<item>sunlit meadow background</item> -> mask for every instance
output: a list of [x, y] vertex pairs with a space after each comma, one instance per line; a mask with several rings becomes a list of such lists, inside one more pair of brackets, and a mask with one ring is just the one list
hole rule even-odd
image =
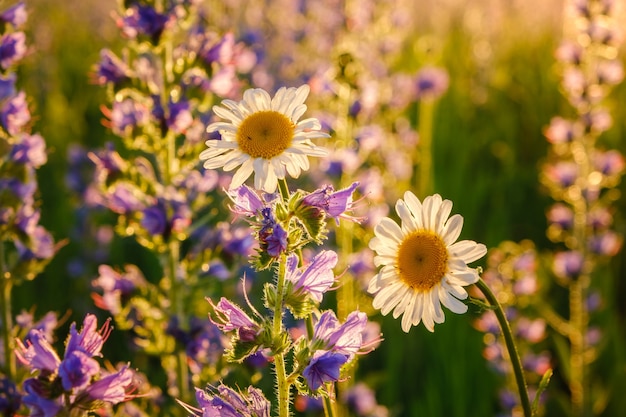
[[[553, 116], [572, 112], [561, 93], [553, 54], [563, 36], [563, 1], [451, 0], [433, 2], [400, 0], [384, 2], [390, 14], [399, 3], [411, 11], [408, 23], [398, 34], [393, 26], [357, 28], [347, 39], [335, 39], [335, 45], [357, 42], [358, 49], [367, 50], [369, 41], [380, 42], [386, 36], [401, 49], [384, 65], [409, 75], [428, 63], [448, 69], [450, 86], [435, 108], [433, 152], [435, 191], [454, 202], [453, 212], [465, 217], [463, 237], [485, 243], [490, 249], [505, 240], [531, 239], [540, 250], [550, 250], [554, 245], [547, 240], [545, 212], [551, 201], [539, 182], [540, 167], [549, 147], [542, 132]], [[103, 89], [90, 82], [89, 75], [103, 47], [118, 51], [123, 45], [111, 14], [116, 6], [114, 1], [78, 0], [28, 0], [29, 22], [26, 30], [32, 50], [20, 68], [19, 79], [31, 101], [31, 110], [36, 116], [35, 127], [47, 141], [49, 162], [38, 171], [42, 209], [42, 223], [58, 241], [67, 241], [41, 276], [14, 289], [14, 310], [35, 306], [37, 312], [56, 311], [61, 315], [70, 311], [72, 321], [80, 320], [86, 311], [104, 316], [93, 304], [88, 276], [97, 276], [97, 264], [85, 264], [79, 279], [69, 274], [82, 243], [72, 232], [78, 227], [74, 209], [82, 204], [67, 188], [68, 150], [74, 143], [95, 150], [114, 138], [102, 123]], [[379, 402], [388, 407], [394, 416], [491, 416], [497, 408], [497, 387], [501, 382], [482, 357], [483, 336], [470, 325], [477, 315], [472, 309], [464, 316], [446, 315], [446, 321], [432, 335], [421, 326], [403, 334], [398, 321], [380, 316], [385, 342], [359, 365], [368, 381], [375, 386]], [[606, 307], [600, 318], [607, 347], [594, 366], [595, 375], [605, 378], [608, 402], [602, 416], [619, 416], [626, 410], [623, 387], [626, 382], [626, 303], [621, 300], [626, 291], [626, 269], [623, 250], [602, 271], [602, 277], [592, 285], [601, 289]], [[315, 20], [280, 20], [280, 7], [272, 7], [273, 1], [237, 1], [214, 2], [216, 25], [241, 36], [249, 19], [268, 19], [276, 30], [266, 32], [269, 57], [281, 52], [281, 25], [315, 25], [320, 32], [329, 21], [339, 18], [346, 7], [342, 1], [327, 1]], [[612, 92], [610, 100], [614, 126], [600, 138], [607, 148], [626, 150], [626, 88], [623, 83]], [[108, 264], [138, 263], [148, 278], [155, 262], [146, 251], [131, 241], [115, 237], [106, 258]], [[130, 360], [123, 333], [115, 331], [105, 346], [106, 357], [113, 362]], [[564, 398], [550, 396], [547, 415], [563, 415]], [[617, 201], [616, 229], [623, 234], [626, 199]], [[563, 392], [564, 386], [558, 363], [549, 391]], [[332, 60], [334, 56], [317, 56], [316, 45], [311, 44], [311, 63]], [[410, 105], [405, 116], [416, 126], [417, 106]], [[312, 109], [324, 109], [313, 92], [307, 102]], [[557, 292], [554, 299], [556, 309], [566, 305]], [[137, 367], [146, 373], [149, 363], [132, 363]], [[308, 56], [294, 56], [294, 70], [297, 74], [298, 61]], [[385, 186], [392, 189], [395, 183], [390, 175]], [[349, 7], [358, 10], [360, 2], [352, 1]], [[395, 190], [396, 198], [405, 190]], [[113, 222], [105, 216], [100, 221]]]

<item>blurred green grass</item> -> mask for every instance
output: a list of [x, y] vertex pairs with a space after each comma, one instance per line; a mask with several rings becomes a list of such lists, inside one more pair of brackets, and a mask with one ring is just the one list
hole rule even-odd
[[[552, 247], [545, 236], [545, 211], [551, 201], [538, 184], [539, 165], [548, 149], [541, 132], [552, 116], [570, 112], [559, 91], [558, 76], [554, 69], [553, 51], [558, 43], [559, 27], [542, 27], [533, 37], [516, 27], [501, 34], [502, 42], [490, 45], [492, 57], [487, 68], [478, 66], [474, 57], [474, 40], [460, 24], [452, 24], [442, 40], [441, 65], [450, 70], [451, 88], [437, 105], [434, 144], [435, 190], [455, 203], [453, 213], [461, 213], [466, 219], [462, 238], [474, 239], [492, 247], [504, 240], [532, 239], [541, 250]], [[34, 127], [47, 139], [50, 160], [39, 172], [42, 206], [42, 222], [58, 240], [66, 239], [75, 221], [72, 212], [76, 203], [64, 185], [68, 146], [76, 142], [88, 148], [99, 147], [111, 138], [101, 123], [100, 105], [105, 97], [102, 89], [89, 83], [88, 74], [102, 47], [115, 48], [120, 42], [110, 12], [114, 2], [57, 2], [53, 0], [28, 1], [30, 13], [29, 38], [34, 49], [20, 70], [21, 85], [33, 101], [32, 108], [38, 118]], [[420, 327], [404, 335], [398, 322], [388, 317], [381, 320], [385, 340], [379, 349], [362, 361], [361, 369], [381, 387], [377, 398], [398, 416], [491, 416], [496, 412], [498, 381], [481, 357], [482, 336], [470, 326], [471, 314], [456, 316], [447, 312], [445, 325], [438, 326], [434, 335]], [[623, 250], [603, 272], [603, 294], [615, 297], [606, 301], [607, 310], [601, 318], [609, 348], [596, 365], [596, 378], [604, 378], [611, 392], [604, 416], [614, 416], [626, 408], [626, 398], [615, 394], [626, 378], [624, 352], [626, 305], [617, 295], [626, 292], [626, 274]], [[15, 290], [14, 308], [37, 306], [37, 312], [72, 310], [76, 316], [95, 309], [89, 295], [89, 283], [68, 278], [67, 263], [79, 243], [69, 241], [42, 275]], [[609, 148], [626, 149], [626, 105], [626, 87], [622, 84], [612, 93], [614, 127], [601, 139]], [[120, 262], [140, 252], [119, 238], [112, 256]], [[616, 227], [623, 234], [626, 200], [618, 201]], [[110, 352], [111, 360], [127, 360], [128, 350], [120, 349], [116, 341]], [[563, 415], [558, 404], [553, 404], [548, 415]], [[557, 376], [554, 387], [562, 385]], [[149, 267], [149, 257], [142, 262]]]

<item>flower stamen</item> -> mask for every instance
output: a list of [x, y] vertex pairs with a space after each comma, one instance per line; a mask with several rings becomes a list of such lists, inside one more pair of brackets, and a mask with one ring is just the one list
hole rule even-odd
[[397, 258], [397, 267], [401, 280], [415, 290], [424, 291], [428, 291], [441, 281], [447, 270], [448, 252], [445, 244], [439, 236], [433, 233], [425, 231], [417, 231], [406, 236], [399, 246]]
[[253, 113], [244, 119], [238, 128], [236, 137], [240, 150], [254, 158], [259, 158], [270, 159], [283, 153], [291, 144], [294, 133], [295, 127], [292, 121], [282, 113], [271, 110], [266, 110]]

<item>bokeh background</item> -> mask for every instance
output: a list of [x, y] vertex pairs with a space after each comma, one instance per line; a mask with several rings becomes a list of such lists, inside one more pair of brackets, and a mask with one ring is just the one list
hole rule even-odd
[[[552, 117], [573, 112], [561, 93], [554, 52], [568, 29], [564, 1], [450, 0], [433, 2], [404, 0], [372, 2], [344, 1], [297, 2], [304, 12], [289, 10], [290, 1], [234, 1], [209, 2], [215, 25], [242, 38], [253, 23], [263, 36], [269, 73], [276, 72], [276, 83], [297, 85], [299, 75], [317, 65], [323, 71], [345, 49], [371, 53], [363, 64], [376, 78], [375, 64], [387, 68], [379, 76], [395, 73], [413, 74], [423, 65], [434, 64], [449, 71], [449, 89], [435, 105], [433, 152], [435, 191], [454, 202], [453, 212], [465, 217], [463, 236], [495, 247], [503, 241], [532, 240], [540, 252], [554, 248], [546, 236], [546, 210], [552, 201], [539, 182], [540, 169], [549, 149], [543, 131]], [[117, 2], [89, 0], [28, 0], [29, 22], [26, 31], [32, 51], [19, 68], [19, 79], [31, 101], [31, 112], [36, 115], [35, 128], [47, 141], [49, 162], [38, 171], [42, 212], [41, 223], [64, 245], [39, 278], [15, 288], [14, 309], [34, 307], [37, 312], [69, 312], [77, 321], [86, 311], [105, 315], [94, 307], [89, 280], [72, 273], [81, 243], [71, 232], [78, 227], [74, 209], [82, 204], [67, 188], [68, 152], [75, 143], [94, 150], [114, 138], [102, 123], [103, 89], [90, 81], [90, 74], [102, 48], [118, 50], [124, 45], [112, 15]], [[472, 309], [464, 316], [446, 315], [446, 323], [431, 334], [420, 326], [405, 335], [396, 320], [379, 317], [385, 340], [380, 348], [362, 360], [360, 370], [376, 389], [377, 399], [397, 416], [491, 416], [497, 412], [499, 379], [482, 355], [483, 335], [471, 326], [478, 313]], [[623, 250], [604, 267], [598, 286], [604, 298], [603, 337], [609, 342], [593, 370], [599, 378], [606, 378], [607, 400], [601, 416], [619, 416], [626, 410], [626, 398], [620, 394], [626, 381], [626, 302], [626, 269]], [[614, 124], [599, 140], [608, 149], [626, 149], [626, 85], [617, 85], [608, 101]], [[132, 261], [149, 272], [154, 259], [135, 244], [115, 236], [106, 256], [110, 264], [121, 264]], [[108, 359], [125, 361], [124, 335], [114, 334], [106, 347]], [[371, 12], [375, 22], [338, 29], [336, 21]], [[616, 201], [615, 229], [623, 234], [626, 199]], [[555, 376], [548, 391], [566, 390], [555, 362]], [[548, 415], [564, 415], [556, 395], [548, 403]], [[80, 276], [97, 276], [97, 264], [82, 263]], [[417, 124], [417, 104], [408, 105], [404, 117], [413, 124]], [[306, 27], [305, 35], [296, 41], [285, 39], [293, 31]], [[312, 93], [309, 103], [312, 110], [324, 109]], [[380, 90], [381, 95], [397, 94], [392, 90]], [[395, 183], [387, 178], [390, 189]]]

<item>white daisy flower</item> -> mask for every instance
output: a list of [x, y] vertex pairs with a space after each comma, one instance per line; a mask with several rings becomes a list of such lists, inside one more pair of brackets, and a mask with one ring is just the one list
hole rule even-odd
[[466, 313], [467, 305], [460, 301], [469, 297], [464, 287], [478, 281], [479, 277], [476, 269], [466, 265], [484, 256], [487, 251], [485, 245], [467, 240], [456, 242], [462, 230], [463, 218], [457, 214], [449, 217], [452, 207], [452, 201], [444, 200], [437, 194], [425, 198], [423, 203], [412, 193], [407, 191], [396, 204], [396, 211], [401, 220], [401, 226], [386, 216], [375, 228], [375, 236], [369, 243], [369, 247], [376, 252], [374, 263], [382, 269], [371, 280], [368, 287], [368, 292], [374, 295], [373, 306], [385, 316], [393, 310], [393, 317], [397, 318], [402, 314], [402, 329], [407, 332], [422, 321], [428, 330], [434, 331], [434, 323], [443, 323], [445, 319], [441, 304], [457, 314]]
[[222, 166], [225, 171], [230, 171], [240, 166], [232, 179], [230, 187], [232, 189], [242, 185], [254, 171], [254, 188], [270, 193], [276, 191], [278, 179], [284, 179], [287, 172], [291, 177], [297, 178], [303, 170], [309, 169], [308, 156], [326, 156], [326, 150], [313, 144], [310, 139], [329, 137], [326, 133], [320, 132], [321, 124], [316, 118], [310, 118], [298, 121], [308, 107], [304, 103], [310, 90], [307, 84], [297, 88], [280, 88], [272, 99], [266, 91], [259, 89], [249, 89], [245, 91], [241, 102], [226, 100], [222, 101], [222, 106], [213, 106], [215, 114], [229, 122], [216, 122], [208, 126], [207, 132], [219, 131], [222, 140], [206, 140], [208, 148], [200, 154], [200, 159], [205, 160], [204, 167], [211, 170]]

